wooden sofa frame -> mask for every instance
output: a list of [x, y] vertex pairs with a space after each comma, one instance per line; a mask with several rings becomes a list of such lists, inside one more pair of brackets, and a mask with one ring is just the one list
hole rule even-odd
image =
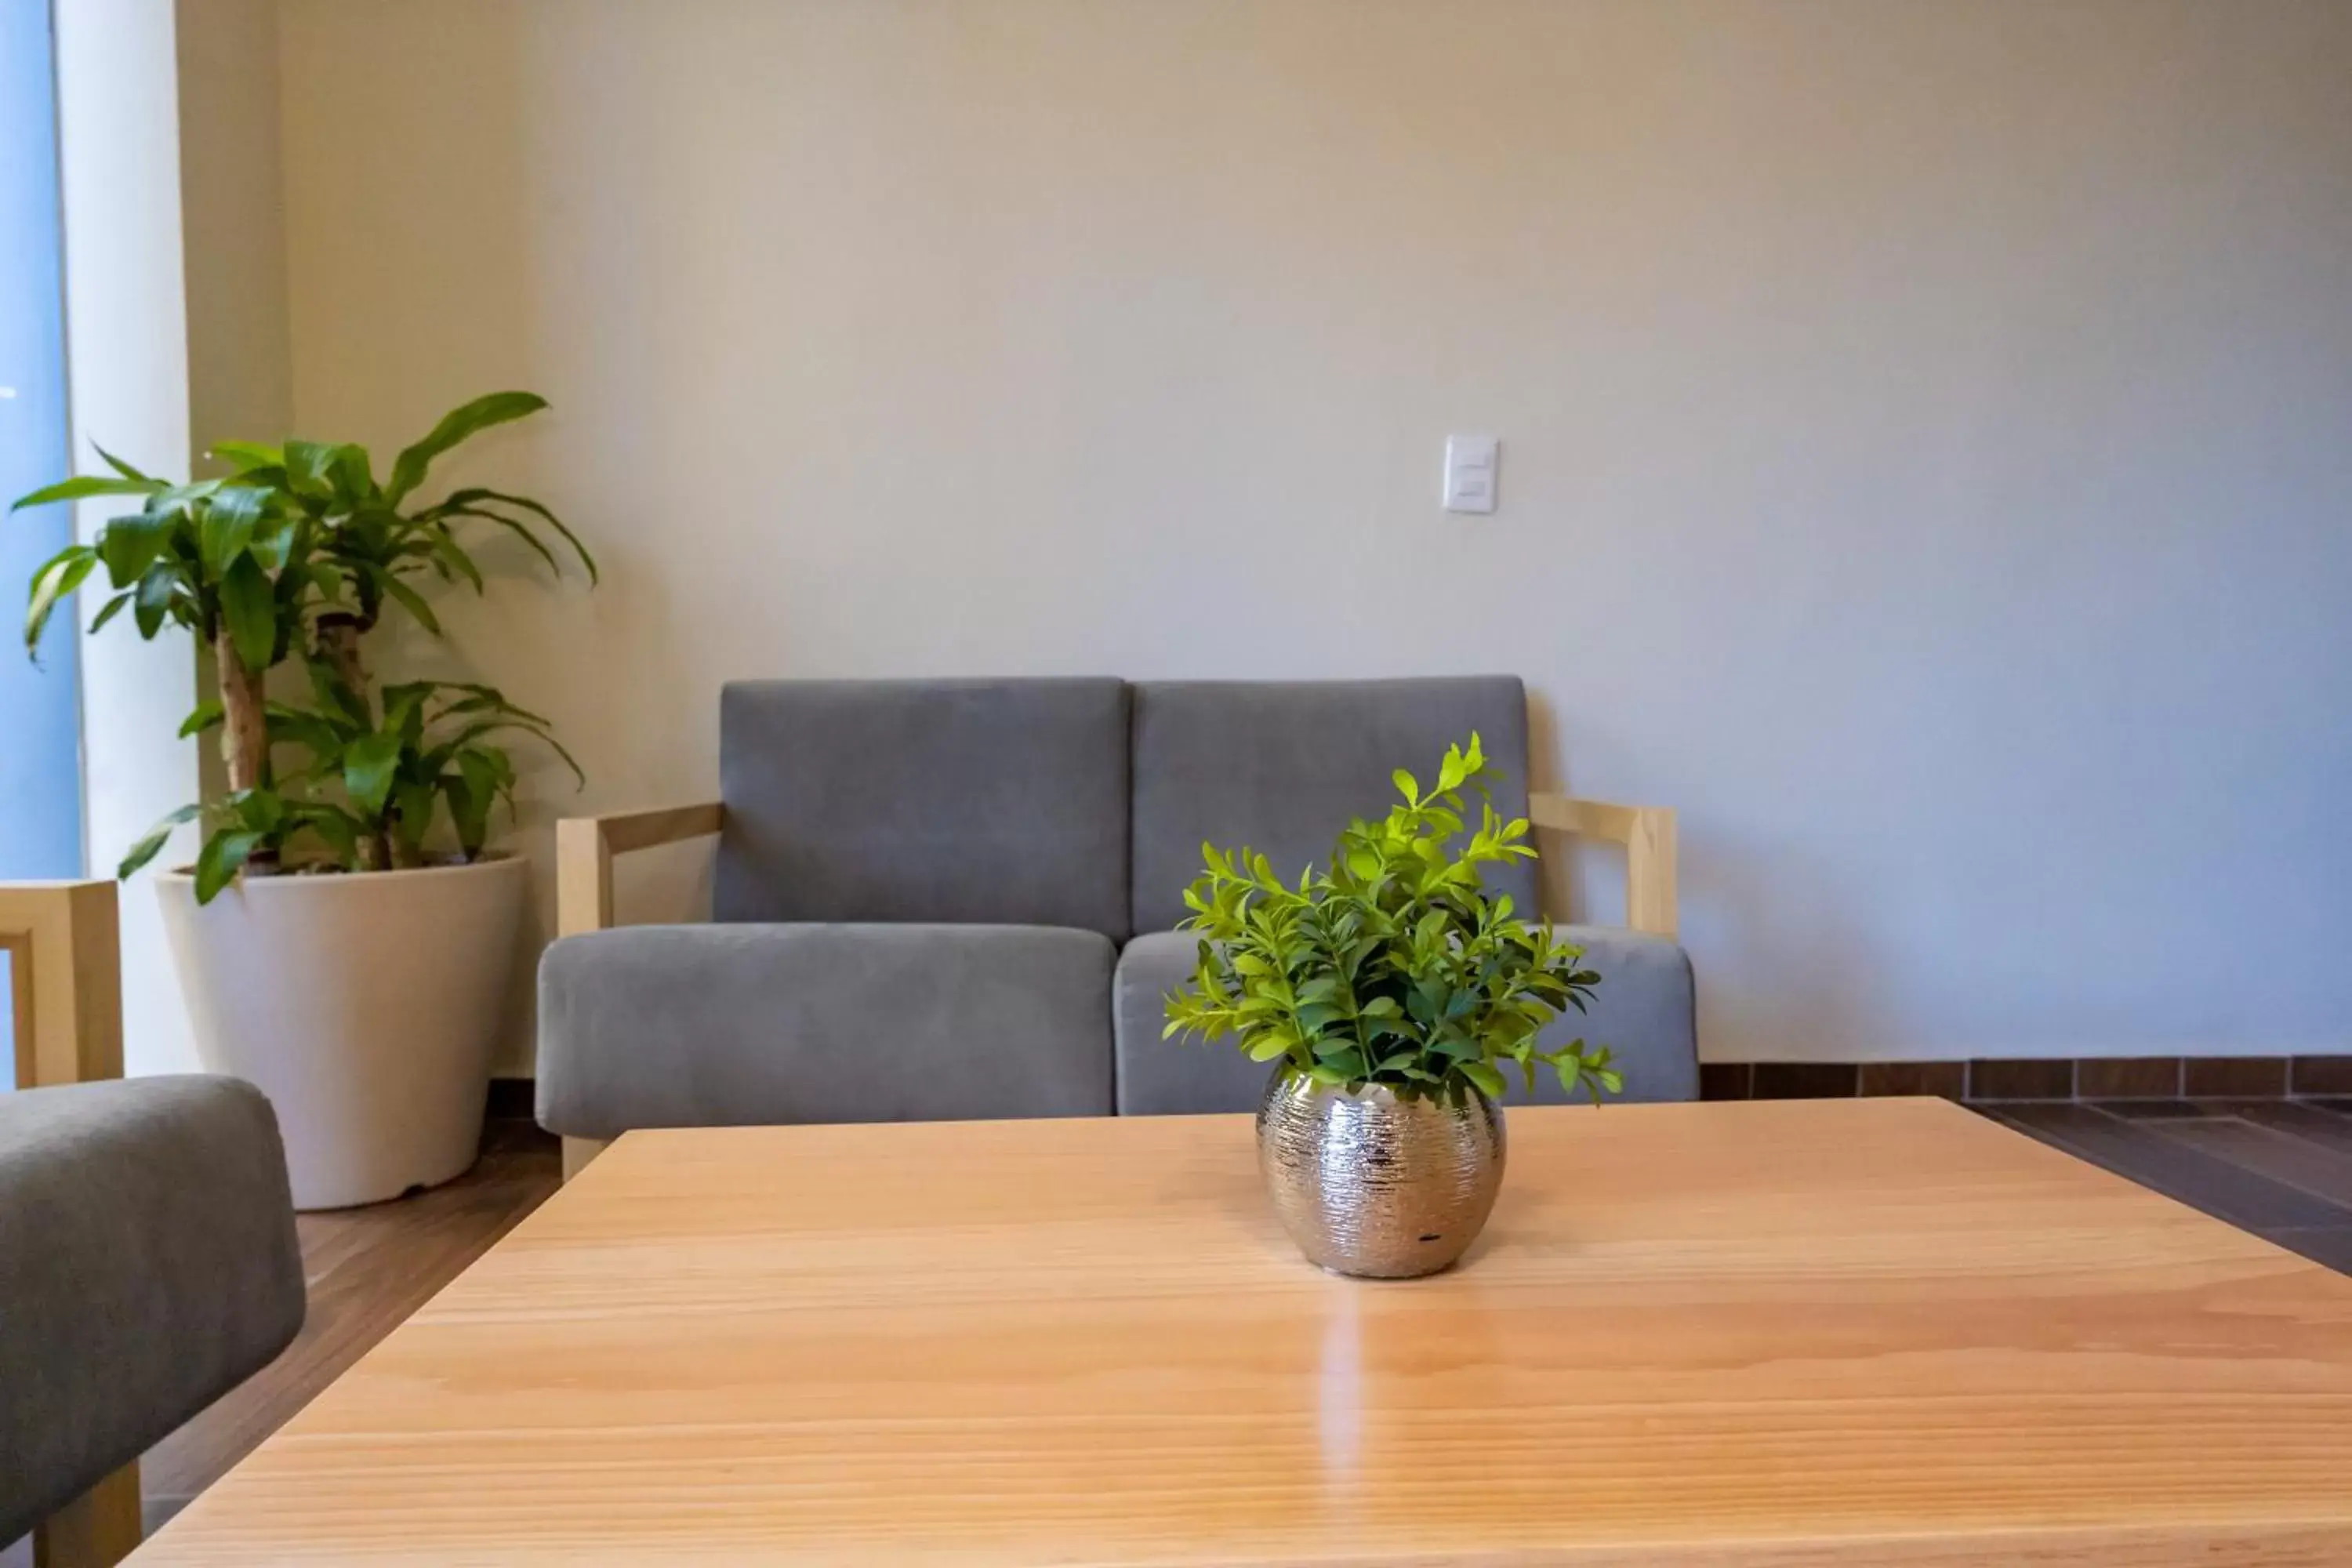
[[[123, 1070], [117, 888], [109, 880], [0, 883], [0, 951], [8, 953], [14, 1046], [14, 1083], [20, 1089], [120, 1079]], [[34, 1527], [33, 1548], [36, 1568], [112, 1568], [140, 1544], [142, 1530], [138, 1463], [134, 1459]]]

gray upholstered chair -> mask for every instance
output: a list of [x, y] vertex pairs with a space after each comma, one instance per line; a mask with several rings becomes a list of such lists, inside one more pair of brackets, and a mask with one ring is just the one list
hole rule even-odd
[[[1503, 772], [1498, 809], [1627, 844], [1632, 930], [1571, 927], [1604, 979], [1582, 1033], [1618, 1048], [1633, 1099], [1694, 1098], [1696, 1064], [1691, 970], [1674, 937], [1672, 813], [1527, 795], [1526, 695], [1515, 677], [1359, 682], [1127, 684], [1114, 679], [737, 683], [721, 696], [720, 803], [569, 821], [559, 826], [559, 939], [541, 966], [539, 1120], [565, 1139], [568, 1171], [630, 1127], [1248, 1110], [1266, 1072], [1225, 1047], [1160, 1039], [1160, 997], [1190, 970], [1193, 940], [1173, 930], [1203, 841], [1253, 845], [1289, 870], [1323, 858], [1347, 818], [1386, 809], [1395, 766], [1423, 767], [1475, 729]], [[610, 929], [613, 854], [712, 832], [719, 835], [711, 926]], [[1518, 867], [1497, 879], [1526, 908], [1537, 907], [1534, 871]]]
[[120, 1561], [141, 1538], [138, 1458], [148, 1448], [276, 1356], [304, 1321], [305, 1288], [282, 1146], [269, 1102], [247, 1083], [198, 1075], [113, 1081], [121, 1070], [114, 888], [110, 883], [0, 884], [0, 943], [12, 956], [17, 1092], [0, 1096], [0, 1546], [30, 1530], [44, 1568], [95, 1568]]

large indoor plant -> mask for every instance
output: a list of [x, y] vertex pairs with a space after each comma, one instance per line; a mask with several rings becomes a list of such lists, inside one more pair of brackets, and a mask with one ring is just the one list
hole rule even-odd
[[[1449, 747], [1430, 792], [1402, 769], [1392, 775], [1403, 800], [1378, 822], [1352, 821], [1341, 834], [1328, 867], [1286, 884], [1263, 855], [1203, 847], [1205, 871], [1184, 895], [1200, 946], [1194, 979], [1167, 998], [1168, 1032], [1231, 1038], [1253, 1058], [1275, 1064], [1257, 1119], [1261, 1163], [1279, 1216], [1311, 1261], [1338, 1272], [1390, 1278], [1430, 1273], [1454, 1263], [1479, 1233], [1499, 1187], [1505, 1151], [1499, 1097], [1513, 1066], [1531, 1089], [1539, 1066], [1598, 1098], [1622, 1087], [1608, 1049], [1576, 1041], [1545, 1050], [1538, 1031], [1570, 1005], [1581, 1011], [1600, 975], [1581, 966], [1582, 952], [1482, 888], [1481, 867], [1532, 856], [1526, 820], [1501, 820], [1484, 796], [1488, 770], [1475, 733], [1465, 747]], [[1480, 820], [1474, 831], [1465, 821], [1465, 789], [1480, 795]]]
[[298, 1205], [316, 1208], [370, 1201], [452, 1177], [471, 1163], [526, 890], [526, 868], [488, 847], [493, 806], [512, 802], [518, 774], [500, 741], [519, 737], [554, 746], [546, 722], [483, 685], [414, 681], [375, 688], [362, 646], [392, 606], [436, 635], [433, 584], [486, 583], [464, 531], [503, 528], [554, 567], [544, 528], [570, 545], [593, 578], [594, 563], [548, 510], [528, 498], [468, 488], [425, 505], [413, 499], [435, 458], [479, 431], [545, 407], [533, 394], [500, 392], [461, 406], [398, 456], [381, 480], [362, 447], [290, 440], [278, 447], [225, 441], [213, 449], [230, 473], [177, 485], [107, 457], [111, 474], [72, 479], [22, 498], [16, 507], [122, 494], [142, 501], [36, 572], [26, 625], [28, 647], [58, 605], [102, 568], [111, 593], [92, 619], [92, 630], [127, 612], [144, 637], [184, 626], [210, 651], [216, 691], [190, 712], [182, 733], [218, 731], [226, 787], [213, 800], [176, 810], [121, 858], [126, 878], [159, 853], [176, 824], [201, 818], [201, 848], [192, 868], [158, 875], [168, 933], [205, 1065], [257, 1082], [278, 1107]]

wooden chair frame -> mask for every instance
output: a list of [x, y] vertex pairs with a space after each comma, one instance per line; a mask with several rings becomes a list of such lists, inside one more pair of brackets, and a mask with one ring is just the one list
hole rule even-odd
[[[119, 1079], [123, 1068], [117, 888], [110, 880], [0, 883], [0, 950], [8, 953], [14, 1042], [14, 1082], [19, 1089]], [[112, 1568], [139, 1545], [142, 1534], [138, 1465], [134, 1459], [35, 1526], [33, 1540], [36, 1568]]]

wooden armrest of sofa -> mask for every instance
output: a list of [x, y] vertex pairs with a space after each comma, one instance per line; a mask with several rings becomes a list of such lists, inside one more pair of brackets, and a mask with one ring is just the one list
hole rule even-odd
[[723, 826], [723, 808], [716, 802], [559, 820], [557, 826], [557, 891], [559, 936], [608, 929], [613, 923], [612, 858], [614, 855], [718, 833]]
[[1626, 925], [1633, 930], [1670, 938], [1677, 936], [1676, 838], [1675, 814], [1672, 808], [1626, 805], [1543, 793], [1529, 797], [1529, 819], [1535, 826], [1597, 838], [1623, 846], [1627, 856]]
[[[10, 1014], [14, 1041], [13, 1082], [21, 1090], [121, 1079], [122, 1071], [118, 892], [112, 880], [0, 882], [0, 952], [9, 956], [8, 979], [0, 982], [0, 1006]], [[118, 1562], [139, 1544], [142, 1531], [138, 1463], [134, 1458], [34, 1526], [34, 1558], [50, 1568], [88, 1568]]]
[[0, 980], [0, 1006], [11, 1009], [15, 1047], [14, 1082], [20, 1089], [119, 1079], [122, 1074], [121, 993], [117, 888], [110, 879], [0, 883], [0, 951], [9, 954], [11, 983]]

